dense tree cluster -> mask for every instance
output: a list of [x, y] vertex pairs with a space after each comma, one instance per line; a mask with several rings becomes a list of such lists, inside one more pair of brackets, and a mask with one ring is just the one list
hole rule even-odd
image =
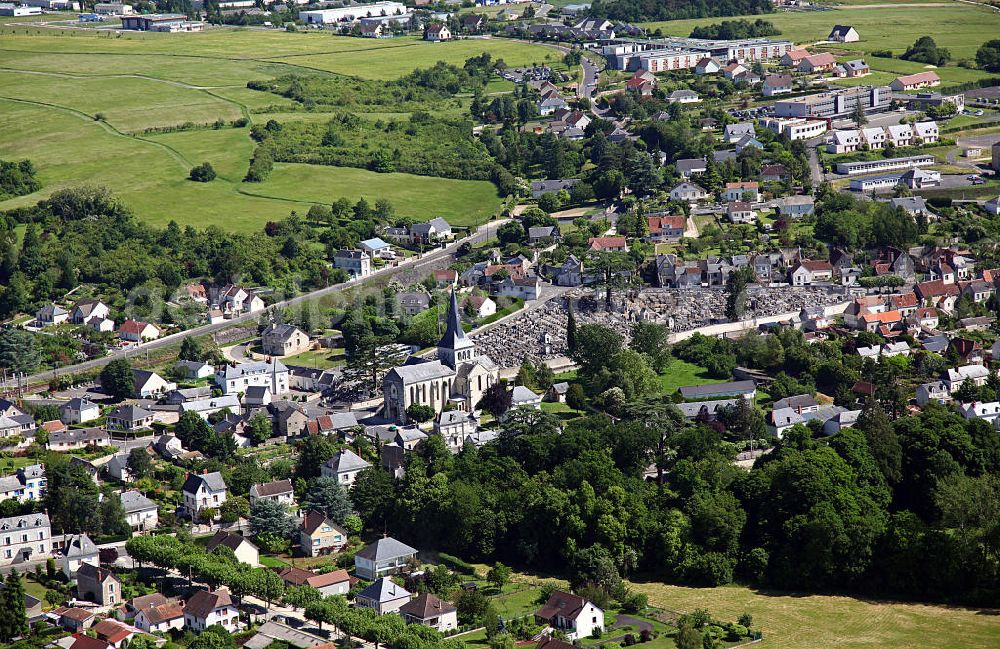
[[932, 37], [928, 36], [922, 36], [915, 41], [913, 45], [904, 52], [900, 57], [901, 59], [938, 66], [943, 66], [951, 59], [951, 55], [948, 49], [938, 47]]
[[903, 249], [916, 242], [922, 230], [926, 231], [926, 222], [920, 224], [904, 210], [894, 209], [887, 203], [860, 200], [846, 193], [829, 191], [823, 193], [816, 210], [815, 237], [850, 250], [869, 249], [884, 246], [892, 246]]
[[764, 37], [780, 35], [781, 31], [772, 23], [763, 19], [758, 19], [751, 21], [744, 19], [728, 21], [693, 28], [690, 38], [734, 40]]
[[36, 169], [30, 160], [23, 160], [15, 162], [0, 160], [0, 201], [32, 193], [41, 189], [41, 184], [36, 177]]
[[629, 22], [660, 21], [721, 16], [736, 16], [769, 13], [774, 11], [771, 0], [723, 0], [719, 2], [707, 2], [703, 0], [595, 0], [591, 7], [591, 14], [598, 17]]

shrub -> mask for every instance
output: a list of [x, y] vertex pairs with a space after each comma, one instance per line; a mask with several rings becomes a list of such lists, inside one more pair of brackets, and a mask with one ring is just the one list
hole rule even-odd
[[465, 574], [472, 575], [474, 576], [477, 573], [473, 565], [459, 558], [449, 554], [443, 553], [439, 553], [438, 556], [439, 561], [444, 564]]
[[194, 181], [203, 183], [210, 182], [215, 179], [217, 174], [211, 164], [207, 161], [191, 169], [189, 176], [190, 179]]

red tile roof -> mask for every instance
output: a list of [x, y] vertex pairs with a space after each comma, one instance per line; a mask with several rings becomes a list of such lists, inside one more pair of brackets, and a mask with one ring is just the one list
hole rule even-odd
[[608, 236], [606, 237], [591, 237], [588, 241], [590, 249], [599, 251], [602, 250], [626, 248], [626, 238], [622, 236]]
[[94, 625], [93, 630], [99, 638], [112, 644], [116, 644], [126, 639], [134, 633], [132, 631], [115, 621], [109, 619], [105, 619]]
[[921, 84], [922, 83], [934, 83], [940, 81], [940, 77], [936, 72], [930, 71], [926, 71], [908, 75], [900, 76], [894, 81], [897, 81], [905, 86]]

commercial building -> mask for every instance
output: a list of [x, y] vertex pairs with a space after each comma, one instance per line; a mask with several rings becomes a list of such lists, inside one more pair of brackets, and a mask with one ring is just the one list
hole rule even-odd
[[779, 117], [815, 117], [828, 118], [846, 116], [852, 114], [860, 103], [866, 113], [887, 111], [892, 100], [890, 88], [883, 86], [874, 87], [868, 86], [846, 88], [800, 97], [780, 100], [774, 103], [774, 116]]
[[121, 16], [122, 29], [138, 31], [171, 32], [199, 32], [204, 30], [204, 23], [200, 21], [189, 21], [185, 14], [149, 14], [147, 15]]
[[899, 183], [901, 175], [891, 175], [889, 176], [871, 176], [851, 179], [850, 184], [851, 191], [868, 192], [873, 192], [890, 190], [895, 188]]
[[821, 135], [827, 131], [828, 125], [827, 120], [821, 119], [789, 118], [768, 118], [760, 120], [761, 126], [779, 135], [787, 135], [790, 140], [805, 140]]
[[407, 7], [400, 2], [388, 1], [382, 1], [369, 4], [355, 5], [345, 7], [300, 11], [299, 18], [308, 24], [320, 24], [353, 23], [365, 18], [384, 17], [407, 14]]
[[750, 62], [780, 57], [793, 48], [791, 41], [763, 39], [715, 40], [675, 37], [668, 37], [652, 40], [619, 40], [604, 46], [601, 50], [608, 62], [608, 66], [615, 69], [661, 71], [677, 69], [693, 69], [707, 57], [721, 61]]
[[12, 3], [0, 3], [0, 16], [11, 16], [16, 17], [41, 14], [41, 7], [35, 6], [18, 6]]
[[837, 163], [836, 170], [837, 174], [852, 175], [858, 175], [910, 169], [910, 168], [935, 164], [935, 158], [931, 155], [920, 155], [915, 156], [892, 158], [886, 158], [868, 161]]

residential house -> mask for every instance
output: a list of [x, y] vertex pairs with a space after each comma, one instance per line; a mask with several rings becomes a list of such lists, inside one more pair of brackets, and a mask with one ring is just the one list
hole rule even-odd
[[710, 57], [704, 57], [695, 64], [695, 73], [698, 75], [715, 74], [721, 71], [721, 67], [717, 61]]
[[793, 409], [789, 408], [775, 408], [766, 416], [766, 426], [768, 433], [778, 438], [782, 438], [785, 431], [796, 425], [805, 423], [806, 419]]
[[381, 22], [362, 22], [359, 26], [359, 35], [364, 38], [374, 38], [379, 39], [388, 38], [392, 38], [393, 34], [386, 24]]
[[787, 168], [781, 164], [766, 164], [761, 166], [761, 172], [760, 177], [763, 182], [782, 182], [790, 179], [791, 175]]
[[70, 429], [62, 432], [50, 434], [46, 446], [48, 450], [64, 452], [84, 449], [90, 447], [100, 447], [110, 445], [110, 435], [107, 430], [99, 428], [89, 428], [85, 429]]
[[536, 409], [541, 409], [542, 395], [534, 393], [531, 389], [519, 385], [512, 388], [512, 408], [517, 407], [528, 407]]
[[858, 130], [835, 130], [831, 135], [826, 147], [828, 153], [838, 154], [854, 152], [861, 146], [862, 142], [861, 132]]
[[762, 88], [762, 92], [765, 97], [769, 97], [792, 92], [793, 85], [791, 76], [786, 74], [770, 74], [765, 76]]
[[478, 423], [473, 413], [459, 410], [443, 411], [434, 419], [433, 432], [441, 436], [452, 453], [457, 453], [461, 451], [464, 445], [464, 441], [467, 436], [478, 431]]
[[531, 244], [546, 243], [560, 239], [560, 233], [558, 227], [554, 226], [533, 226], [528, 228], [528, 242]]
[[23, 563], [30, 560], [48, 557], [52, 551], [51, 530], [50, 522], [47, 514], [41, 513], [0, 518], [0, 566]]
[[827, 39], [828, 41], [846, 43], [859, 41], [860, 37], [858, 32], [853, 26], [843, 25], [835, 25], [831, 31]]
[[347, 544], [348, 532], [327, 517], [323, 512], [310, 510], [303, 517], [299, 533], [300, 546], [304, 554], [314, 557], [338, 552]]
[[[137, 610], [133, 623], [136, 627], [148, 633], [166, 633], [170, 631], [183, 629], [185, 620], [183, 603], [168, 599], [158, 594], [144, 597], [153, 598], [149, 602], [135, 605]], [[132, 601], [138, 600], [144, 598], [136, 598]]]
[[309, 350], [311, 343], [308, 334], [292, 324], [284, 324], [270, 323], [263, 331], [261, 335], [261, 347], [264, 353], [271, 356], [288, 356], [297, 354]]
[[148, 323], [129, 319], [122, 322], [119, 331], [119, 338], [124, 341], [140, 344], [160, 337], [160, 330], [155, 325]]
[[227, 499], [227, 486], [221, 474], [217, 472], [206, 472], [199, 474], [189, 474], [182, 488], [183, 501], [185, 506], [193, 515], [197, 515], [202, 509], [211, 508], [217, 510]]
[[133, 369], [134, 389], [133, 396], [142, 399], [157, 398], [172, 390], [176, 389], [176, 383], [168, 382], [155, 372], [137, 369]]
[[225, 395], [236, 395], [247, 390], [250, 386], [267, 386], [273, 396], [284, 395], [289, 392], [289, 370], [279, 359], [242, 363], [229, 363], [215, 373], [215, 382]]
[[831, 281], [833, 273], [833, 267], [828, 261], [820, 260], [807, 260], [803, 259], [798, 262], [790, 269], [789, 273], [790, 281], [793, 286], [806, 286], [816, 282]]
[[913, 128], [908, 124], [887, 125], [886, 129], [887, 139], [893, 146], [900, 147], [910, 146], [914, 135]]
[[604, 252], [624, 252], [628, 251], [627, 239], [623, 236], [606, 236], [602, 237], [590, 237], [588, 240], [588, 246], [591, 251]]
[[47, 491], [47, 482], [44, 464], [34, 464], [19, 468], [14, 475], [0, 477], [0, 502], [16, 498], [19, 502], [37, 502], [42, 500]]
[[443, 633], [458, 629], [457, 608], [450, 603], [442, 600], [430, 593], [425, 592], [401, 606], [398, 612], [408, 624], [422, 624]]
[[944, 380], [948, 387], [949, 393], [953, 394], [968, 380], [978, 387], [984, 386], [990, 375], [989, 369], [980, 364], [972, 364], [949, 369]]
[[922, 384], [916, 390], [916, 401], [920, 406], [924, 406], [928, 403], [932, 402], [944, 404], [952, 400], [951, 392], [947, 383], [941, 380]]
[[444, 218], [438, 217], [427, 222], [414, 224], [410, 229], [411, 242], [427, 244], [437, 241], [444, 241], [452, 239], [455, 236], [451, 226]]
[[380, 616], [389, 613], [398, 612], [403, 605], [410, 601], [411, 596], [410, 592], [395, 583], [388, 577], [381, 577], [368, 587], [356, 594], [354, 602], [355, 606], [374, 609]]
[[557, 95], [555, 95], [550, 97], [543, 99], [537, 103], [537, 108], [540, 115], [544, 116], [553, 114], [558, 110], [563, 110], [568, 108], [568, 105], [566, 101]]
[[692, 204], [707, 199], [708, 195], [705, 189], [696, 184], [688, 182], [681, 182], [675, 186], [670, 190], [669, 195], [671, 200], [688, 202]]
[[792, 409], [799, 415], [810, 412], [816, 412], [819, 408], [819, 404], [812, 395], [806, 394], [800, 394], [776, 400], [772, 405], [773, 410], [788, 409]]
[[580, 179], [560, 179], [558, 180], [550, 180], [532, 181], [530, 186], [531, 196], [536, 199], [546, 193], [557, 193], [562, 190], [570, 190], [576, 185], [581, 182]]
[[960, 295], [960, 291], [957, 285], [953, 284], [947, 284], [940, 279], [929, 281], [921, 282], [915, 285], [915, 290], [922, 301], [948, 313], [952, 312]]
[[933, 121], [927, 121], [923, 122], [918, 122], [913, 125], [914, 135], [914, 144], [930, 144], [938, 142], [939, 138], [939, 128], [937, 123]]
[[674, 164], [678, 174], [683, 178], [687, 178], [704, 173], [707, 169], [707, 163], [705, 158], [696, 158], [692, 159], [678, 159]]
[[748, 148], [755, 148], [762, 151], [764, 148], [764, 144], [753, 136], [749, 135], [745, 135], [736, 142], [735, 148], [737, 155], [738, 155]]
[[564, 632], [567, 639], [571, 641], [587, 638], [593, 635], [595, 631], [604, 631], [604, 614], [603, 610], [590, 601], [583, 597], [555, 589], [551, 594], [545, 604], [535, 612], [535, 618], [538, 623], [547, 625], [553, 628]]
[[726, 183], [723, 194], [723, 198], [728, 201], [746, 201], [750, 202], [758, 200], [759, 196], [759, 184], [755, 181], [746, 181], [742, 182], [734, 182]]
[[367, 277], [372, 272], [371, 259], [368, 254], [361, 250], [338, 250], [334, 256], [334, 267], [345, 270], [352, 279]]
[[876, 150], [884, 148], [886, 141], [886, 132], [883, 128], [869, 127], [860, 130], [862, 140], [869, 149]]
[[451, 33], [446, 24], [442, 23], [436, 23], [426, 27], [423, 38], [427, 41], [434, 42], [439, 42], [449, 40], [451, 39]]
[[389, 575], [398, 573], [412, 560], [416, 557], [417, 550], [391, 537], [386, 536], [377, 540], [358, 551], [354, 556], [355, 564], [355, 573], [358, 578], [371, 581]]
[[807, 195], [792, 195], [780, 199], [777, 203], [777, 208], [780, 215], [794, 219], [798, 219], [814, 213], [815, 204], [813, 196]]
[[784, 67], [796, 67], [801, 60], [809, 56], [809, 52], [804, 49], [794, 49], [786, 52], [782, 55], [779, 61], [780, 65]]
[[730, 201], [727, 206], [726, 214], [729, 221], [733, 223], [754, 223], [756, 220], [756, 213], [752, 208], [750, 203], [742, 201]]
[[796, 67], [797, 71], [807, 73], [814, 73], [830, 71], [837, 65], [836, 59], [831, 53], [825, 52], [810, 55], [799, 61]]
[[261, 484], [255, 484], [250, 488], [249, 495], [249, 501], [251, 506], [262, 500], [274, 501], [287, 506], [294, 506], [294, 492], [290, 479], [283, 479]]
[[82, 424], [99, 418], [101, 413], [98, 405], [85, 397], [76, 397], [60, 405], [59, 409], [60, 413], [60, 419], [67, 424]]
[[158, 525], [158, 507], [156, 503], [146, 497], [138, 491], [130, 490], [121, 492], [119, 497], [129, 525], [136, 531], [140, 532], [154, 530]]
[[69, 321], [70, 315], [65, 309], [53, 303], [48, 303], [36, 312], [35, 317], [35, 322], [38, 327], [45, 327], [65, 323]]
[[748, 69], [741, 64], [734, 62], [722, 68], [723, 75], [726, 79], [733, 80], [739, 75], [748, 71]]
[[436, 287], [440, 289], [445, 288], [452, 288], [458, 283], [458, 272], [453, 269], [436, 269], [432, 272], [432, 276], [436, 284]]
[[263, 310], [266, 305], [261, 297], [252, 291], [243, 287], [231, 284], [224, 286], [220, 289], [214, 289], [210, 292], [212, 296], [211, 302], [213, 306], [219, 308], [226, 316], [255, 313]]
[[[77, 633], [90, 628], [95, 622], [97, 618], [94, 612], [83, 608], [75, 607], [60, 607], [53, 610], [53, 614], [58, 616], [58, 622], [61, 627], [67, 631], [74, 633], [74, 638], [86, 638], [95, 642], [100, 642], [99, 649], [107, 649], [107, 644], [90, 637]], [[76, 646], [75, 642], [71, 649]]]
[[756, 135], [754, 124], [749, 122], [743, 122], [741, 123], [729, 124], [724, 127], [723, 134], [724, 141], [728, 143], [734, 143], [738, 141], [746, 135], [753, 137]]
[[682, 215], [675, 216], [646, 216], [649, 234], [643, 239], [650, 242], [665, 242], [676, 241], [683, 237], [686, 230], [687, 218]]
[[228, 633], [234, 633], [240, 630], [242, 626], [239, 620], [239, 612], [232, 600], [229, 592], [225, 588], [214, 591], [206, 590], [197, 590], [184, 604], [184, 624], [186, 628], [196, 631], [202, 631], [213, 625], [221, 625]]
[[480, 14], [470, 13], [461, 17], [460, 22], [463, 32], [472, 34], [481, 32], [486, 27], [487, 21], [486, 16]]
[[984, 402], [976, 401], [974, 402], [960, 405], [958, 409], [960, 414], [967, 420], [976, 419], [981, 419], [994, 426], [1000, 414], [1000, 402]]
[[108, 318], [110, 314], [110, 308], [101, 301], [92, 299], [80, 299], [72, 308], [70, 312], [70, 321], [75, 324], [85, 324], [95, 318], [100, 320], [104, 320]]
[[106, 426], [110, 430], [129, 432], [149, 428], [154, 420], [154, 413], [138, 406], [132, 405], [122, 405], [107, 415], [106, 422]]
[[869, 67], [864, 60], [859, 59], [849, 61], [843, 64], [844, 69], [848, 78], [859, 78], [869, 75], [871, 72]]
[[100, 564], [98, 547], [86, 534], [77, 534], [66, 537], [64, 544], [60, 551], [61, 568], [65, 576], [71, 580], [75, 577], [81, 566], [86, 563], [96, 566]]
[[[112, 572], [97, 565], [83, 562], [76, 571], [78, 598], [93, 602], [101, 606], [116, 606], [122, 602], [121, 589], [121, 582]], [[100, 636], [100, 630], [95, 626], [95, 630]]]
[[201, 361], [179, 360], [174, 366], [175, 373], [185, 378], [197, 380], [211, 378], [214, 374], [215, 370], [211, 364]]
[[223, 546], [232, 550], [237, 560], [241, 563], [254, 567], [260, 567], [259, 554], [259, 550], [256, 546], [243, 536], [220, 530], [208, 541], [205, 547], [206, 551], [210, 552], [214, 551], [217, 547]]
[[926, 71], [898, 77], [889, 83], [889, 87], [894, 91], [901, 92], [940, 85], [941, 80], [938, 74], [933, 71]]
[[402, 311], [408, 315], [415, 315], [429, 308], [430, 306], [430, 295], [422, 291], [410, 291], [397, 294], [396, 299]]
[[341, 569], [321, 574], [317, 574], [300, 568], [286, 566], [277, 573], [288, 587], [299, 586], [309, 586], [319, 591], [322, 596], [347, 595], [354, 581], [346, 570]]
[[682, 104], [697, 103], [701, 101], [700, 97], [696, 92], [686, 89], [680, 89], [672, 92], [667, 96], [667, 101], [671, 103], [680, 103]]
[[359, 473], [372, 465], [351, 450], [344, 447], [321, 467], [321, 473], [323, 477], [332, 478], [345, 487], [351, 487]]

